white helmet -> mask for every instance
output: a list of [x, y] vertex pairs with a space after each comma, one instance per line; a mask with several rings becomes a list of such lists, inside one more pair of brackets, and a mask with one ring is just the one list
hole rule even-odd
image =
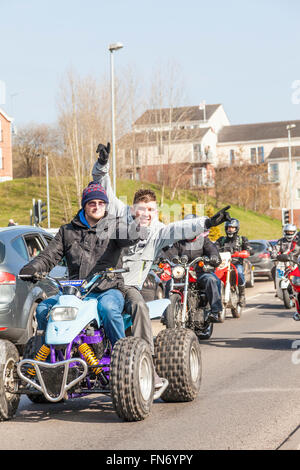
[[297, 230], [296, 225], [288, 223], [290, 224], [285, 224], [283, 227], [283, 235], [287, 240], [287, 241], [291, 242], [295, 236], [297, 232]]

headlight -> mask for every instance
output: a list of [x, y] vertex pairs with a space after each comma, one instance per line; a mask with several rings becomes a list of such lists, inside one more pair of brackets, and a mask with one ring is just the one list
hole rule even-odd
[[51, 317], [53, 321], [65, 321], [72, 320], [76, 319], [78, 311], [78, 308], [72, 307], [54, 307], [50, 312]]
[[300, 277], [298, 276], [292, 276], [291, 278], [291, 282], [295, 285], [300, 286]]
[[179, 279], [183, 277], [185, 273], [185, 268], [182, 266], [174, 266], [172, 270], [172, 275], [175, 279]]

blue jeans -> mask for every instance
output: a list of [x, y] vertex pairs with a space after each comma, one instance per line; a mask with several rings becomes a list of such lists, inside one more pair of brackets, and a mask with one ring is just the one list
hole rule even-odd
[[[100, 294], [94, 293], [89, 294], [86, 298], [96, 298], [98, 302], [98, 314], [103, 324], [106, 333], [113, 347], [116, 341], [121, 338], [125, 337], [125, 332], [122, 314], [124, 307], [124, 298], [121, 292], [116, 289], [110, 289]], [[57, 303], [60, 293], [43, 301], [36, 307], [36, 317], [38, 325], [38, 329], [45, 331], [47, 326], [48, 321], [47, 316], [50, 309]]]
[[238, 285], [242, 286], [245, 285], [245, 278], [243, 265], [239, 264], [236, 264], [235, 266], [237, 270], [238, 274]]
[[222, 304], [221, 295], [221, 280], [213, 273], [209, 273], [203, 272], [197, 274], [197, 281], [199, 285], [200, 289], [204, 290], [211, 308], [212, 313], [216, 313], [221, 312], [223, 308]]

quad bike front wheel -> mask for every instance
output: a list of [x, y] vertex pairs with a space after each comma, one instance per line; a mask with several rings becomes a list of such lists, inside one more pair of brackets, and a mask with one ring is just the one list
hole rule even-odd
[[16, 412], [20, 401], [20, 395], [17, 394], [18, 388], [18, 381], [15, 374], [16, 368], [16, 364], [19, 360], [19, 354], [17, 348], [10, 342], [6, 340], [0, 340], [0, 421], [8, 420], [12, 419]]
[[135, 337], [126, 337], [117, 341], [113, 348], [110, 367], [110, 380], [111, 394], [113, 405], [119, 417], [127, 421], [139, 421], [145, 419], [150, 413], [153, 402], [154, 390], [154, 370], [151, 352], [147, 344], [143, 339]]
[[155, 340], [155, 354], [154, 361], [156, 370], [159, 376], [167, 379], [169, 383], [167, 388], [160, 397], [167, 402], [188, 402], [194, 400], [198, 394], [200, 389], [202, 373], [201, 351], [197, 337], [192, 330], [183, 328], [177, 328], [173, 329], [168, 329], [160, 331]]

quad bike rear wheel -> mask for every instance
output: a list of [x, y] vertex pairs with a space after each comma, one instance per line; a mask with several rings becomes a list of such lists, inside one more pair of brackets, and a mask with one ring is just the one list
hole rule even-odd
[[110, 382], [111, 394], [113, 405], [119, 417], [127, 421], [139, 421], [145, 419], [150, 413], [153, 402], [154, 390], [154, 370], [151, 352], [149, 347], [143, 339], [135, 337], [127, 337], [119, 340], [115, 344], [112, 352], [110, 368]]
[[168, 329], [160, 331], [155, 340], [155, 354], [154, 361], [156, 370], [159, 376], [165, 378], [169, 381], [169, 385], [160, 397], [167, 402], [186, 402], [194, 400], [198, 395], [201, 383], [202, 372], [201, 351], [197, 337], [192, 330], [183, 328], [177, 328], [173, 329]]
[[12, 419], [16, 412], [20, 401], [20, 395], [17, 394], [18, 388], [18, 381], [16, 377], [16, 364], [19, 360], [19, 354], [17, 348], [10, 342], [6, 340], [0, 340], [0, 421], [8, 420]]

